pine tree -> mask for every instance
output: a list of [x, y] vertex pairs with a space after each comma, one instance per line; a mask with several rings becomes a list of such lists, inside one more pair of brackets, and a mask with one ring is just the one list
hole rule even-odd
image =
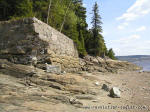
[[82, 2], [84, 1], [80, 0], [74, 0], [75, 10], [74, 8], [75, 12], [75, 13], [77, 17], [77, 30], [79, 34], [78, 38], [80, 45], [78, 47], [79, 54], [81, 57], [86, 55], [87, 53], [86, 54], [85, 43], [85, 39], [87, 30], [87, 26], [88, 26], [86, 22], [86, 8], [83, 7], [83, 3]]
[[23, 0], [19, 1], [21, 0], [16, 0], [17, 2], [16, 7], [16, 11], [14, 16], [16, 17], [20, 16], [18, 17], [32, 17], [33, 16], [32, 7], [33, 9], [32, 5], [32, 2], [29, 0]]
[[62, 27], [62, 33], [69, 37], [70, 38], [76, 43], [77, 47], [80, 57], [84, 56], [88, 53], [95, 56], [102, 56], [109, 55], [112, 59], [114, 55], [114, 54], [112, 50], [107, 51], [107, 48], [105, 44], [104, 37], [100, 34], [102, 33], [102, 29], [101, 24], [102, 24], [100, 15], [97, 13], [99, 12], [97, 3], [94, 4], [93, 11], [93, 16], [92, 20], [93, 28], [89, 30], [87, 29], [88, 25], [86, 21], [86, 9], [83, 5], [83, 0], [0, 0], [0, 21], [5, 20], [21, 18], [26, 17], [30, 17], [34, 16], [44, 22], [49, 24], [51, 26], [59, 31], [60, 31]]
[[5, 0], [0, 0], [0, 21], [7, 20], [9, 19], [8, 14], [9, 16], [9, 9], [10, 7], [7, 1]]
[[114, 61], [116, 59], [115, 54], [112, 48], [110, 50], [109, 48], [108, 54], [109, 58], [113, 59]]
[[105, 53], [106, 48], [103, 37], [102, 36], [100, 33], [102, 33], [102, 29], [101, 24], [102, 24], [100, 14], [99, 16], [99, 11], [97, 2], [95, 2], [93, 9], [93, 15], [92, 22], [91, 22], [93, 25], [91, 31], [92, 29], [92, 35], [93, 35], [91, 39], [91, 44], [90, 42], [91, 46], [90, 44], [91, 47], [89, 51], [91, 51], [89, 52], [95, 56], [103, 56]]
[[0, 16], [1, 14], [0, 20], [8, 20], [13, 18], [14, 19], [16, 18], [29, 17], [33, 16], [32, 7], [33, 9], [32, 4], [33, 3], [29, 0], [0, 0]]

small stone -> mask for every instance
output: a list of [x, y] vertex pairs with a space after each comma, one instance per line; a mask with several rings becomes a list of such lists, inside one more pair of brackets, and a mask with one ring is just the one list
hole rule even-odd
[[0, 64], [0, 69], [4, 69], [6, 65], [4, 64]]
[[92, 102], [98, 102], [98, 100], [92, 100]]
[[70, 98], [70, 103], [73, 104], [75, 103], [76, 99], [74, 98]]
[[38, 60], [36, 56], [30, 56], [32, 65], [36, 65]]
[[112, 88], [111, 88], [110, 92], [110, 96], [114, 98], [120, 98], [121, 97], [121, 93], [119, 89], [120, 88], [114, 87]]
[[80, 101], [74, 98], [70, 98], [70, 100], [69, 100], [71, 104], [76, 104], [83, 105]]
[[96, 83], [95, 81], [95, 85], [98, 86], [101, 84], [97, 81]]
[[142, 73], [143, 71], [144, 70], [140, 70], [139, 73]]
[[108, 92], [109, 91], [109, 87], [105, 84], [103, 84], [102, 89]]

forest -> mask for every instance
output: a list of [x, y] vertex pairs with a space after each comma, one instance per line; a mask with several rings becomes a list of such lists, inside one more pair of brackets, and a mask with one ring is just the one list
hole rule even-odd
[[83, 5], [83, 1], [81, 0], [0, 0], [0, 21], [13, 20], [14, 20], [27, 17], [35, 17], [51, 26], [64, 34], [73, 40], [77, 47], [79, 54], [80, 57], [84, 57], [88, 54], [94, 56], [99, 56], [104, 57], [106, 56], [112, 59], [116, 59], [115, 56], [113, 49], [107, 49], [104, 38], [102, 34], [103, 30], [102, 29], [102, 22], [101, 17], [99, 14], [99, 7], [97, 3], [94, 3], [92, 12], [93, 16], [91, 19], [92, 28], [89, 29], [86, 20], [86, 9]]

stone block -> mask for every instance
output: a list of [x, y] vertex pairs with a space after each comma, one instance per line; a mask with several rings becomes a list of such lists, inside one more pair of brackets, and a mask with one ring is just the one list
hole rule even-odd
[[[73, 40], [69, 38], [63, 34], [59, 32], [50, 26], [35, 18], [25, 18], [20, 20], [5, 22], [0, 22], [0, 55], [5, 55], [10, 54], [13, 59], [17, 59], [17, 61], [13, 61], [18, 63], [19, 64], [29, 64], [28, 59], [27, 61], [26, 57], [33, 55], [36, 57], [38, 57], [36, 61], [37, 61], [37, 64], [52, 63], [56, 65], [61, 63], [61, 66], [65, 66], [64, 69], [66, 71], [65, 69], [70, 69], [75, 66], [79, 66], [78, 52], [76, 47], [74, 44]], [[23, 56], [25, 60], [26, 58], [26, 63], [19, 60], [23, 60], [22, 59]], [[7, 58], [9, 60], [13, 60], [8, 58]], [[70, 65], [75, 65], [73, 66], [68, 66]], [[76, 63], [76, 65], [73, 64]], [[32, 52], [35, 51], [34, 53]], [[1, 56], [4, 57], [6, 56]]]
[[51, 73], [55, 73], [60, 74], [61, 72], [61, 66], [57, 65], [50, 65], [46, 64], [46, 72]]

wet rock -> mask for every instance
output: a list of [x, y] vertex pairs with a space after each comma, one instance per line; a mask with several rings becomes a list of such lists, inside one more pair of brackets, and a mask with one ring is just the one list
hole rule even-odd
[[108, 86], [109, 85], [103, 84], [102, 89], [108, 92], [110, 90]]
[[112, 88], [111, 88], [110, 92], [110, 96], [114, 98], [120, 98], [121, 96], [121, 91], [118, 89], [120, 88], [114, 87]]

